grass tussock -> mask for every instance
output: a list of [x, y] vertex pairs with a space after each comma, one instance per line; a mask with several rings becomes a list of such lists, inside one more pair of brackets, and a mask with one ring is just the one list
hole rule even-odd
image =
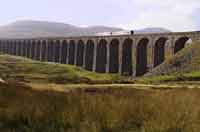
[[199, 99], [200, 93], [200, 89], [186, 89], [160, 90], [113, 89], [109, 89], [103, 93], [96, 91], [84, 91], [78, 90], [71, 93], [63, 93], [34, 91], [26, 86], [12, 82], [7, 84], [0, 84], [0, 131], [5, 132], [199, 132], [200, 128], [200, 103]]

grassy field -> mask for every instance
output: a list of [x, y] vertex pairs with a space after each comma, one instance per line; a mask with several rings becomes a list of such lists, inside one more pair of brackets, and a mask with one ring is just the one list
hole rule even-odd
[[200, 93], [200, 89], [177, 89], [155, 90], [142, 90], [129, 88], [123, 89], [108, 89], [104, 91], [84, 91], [78, 90], [73, 92], [67, 93], [46, 91], [46, 92], [32, 90], [31, 88], [15, 82], [8, 82], [8, 84], [0, 84], [0, 131], [5, 132], [199, 132], [200, 126], [200, 103], [199, 99]]
[[12, 79], [24, 82], [48, 83], [66, 84], [73, 83], [85, 83], [89, 84], [108, 83], [113, 83], [119, 81], [121, 77], [117, 75], [111, 74], [100, 74], [87, 71], [81, 68], [76, 67], [74, 66], [66, 65], [51, 63], [44, 63], [37, 61], [30, 60], [25, 58], [6, 55], [0, 55], [0, 77], [4, 79]]
[[[174, 57], [169, 59], [163, 64], [157, 68], [151, 73], [144, 77], [138, 78], [126, 78], [113, 74], [100, 74], [89, 72], [77, 67], [67, 65], [48, 63], [44, 63], [23, 58], [6, 55], [0, 55], [0, 76], [6, 83], [0, 82], [0, 131], [5, 132], [199, 132], [200, 128], [200, 103], [199, 99], [200, 95], [199, 81], [200, 79], [199, 64], [199, 55], [200, 45], [196, 44], [188, 47], [179, 53]], [[186, 87], [185, 83], [189, 84]]]

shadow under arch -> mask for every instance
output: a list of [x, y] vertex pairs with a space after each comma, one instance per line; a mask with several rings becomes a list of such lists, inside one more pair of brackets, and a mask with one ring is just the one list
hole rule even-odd
[[159, 65], [163, 62], [164, 62], [165, 58], [165, 43], [166, 45], [167, 38], [163, 37], [159, 38], [155, 43], [154, 50], [154, 65], [153, 63], [154, 67], [155, 67]]
[[109, 65], [109, 72], [112, 73], [118, 73], [119, 69], [119, 43], [120, 43], [118, 39], [113, 39], [110, 44], [109, 51], [110, 49], [109, 62], [110, 60]]
[[[27, 40], [24, 40], [23, 43], [23, 56], [26, 57], [27, 51]], [[13, 48], [13, 41], [11, 44], [11, 49], [14, 49]], [[13, 54], [13, 51], [11, 50], [11, 54]]]
[[188, 37], [182, 37], [177, 40], [176, 41], [174, 47], [174, 54], [175, 54], [185, 47], [186, 43], [190, 38]]
[[53, 40], [49, 40], [48, 43], [47, 49], [48, 47], [47, 51], [48, 49], [47, 55], [47, 59], [49, 62], [53, 62]]
[[75, 61], [75, 41], [74, 40], [70, 40], [69, 45], [69, 51], [68, 60], [68, 64], [74, 65]]
[[94, 52], [94, 42], [92, 40], [88, 40], [86, 45], [86, 49], [85, 62], [85, 69], [91, 71], [93, 70], [93, 66]]
[[57, 62], [57, 64], [60, 60], [60, 46], [61, 48], [60, 44], [60, 40], [56, 40], [54, 44], [54, 62]]
[[136, 54], [136, 76], [140, 76], [144, 75], [147, 71], [148, 70], [147, 67], [147, 51], [149, 40], [146, 38], [142, 38], [144, 39], [141, 39], [137, 45]]
[[81, 40], [79, 40], [77, 46], [77, 53], [76, 57], [77, 57], [76, 61], [76, 65], [82, 67], [83, 65], [84, 51], [84, 42]]
[[35, 55], [36, 53], [35, 58], [36, 60], [40, 60], [40, 58], [41, 54], [40, 56], [41, 50], [40, 52], [41, 48], [41, 41], [39, 41], [41, 40], [37, 41], [36, 46], [36, 50]]
[[31, 45], [31, 59], [34, 59], [35, 57], [35, 52], [36, 44], [35, 40], [32, 40]]
[[132, 70], [133, 65], [132, 67], [132, 50], [133, 40], [129, 38], [125, 40], [123, 44], [122, 55], [122, 75], [126, 75], [128, 76], [132, 75], [133, 71]]
[[106, 71], [106, 66], [107, 60], [106, 62], [107, 58], [107, 41], [104, 39], [100, 40], [100, 41], [97, 46], [97, 52], [96, 67], [96, 72], [103, 73], [107, 72]]
[[62, 51], [61, 56], [61, 62], [62, 64], [66, 64], [67, 62], [67, 56], [68, 48], [68, 44], [66, 40], [63, 40], [62, 43], [62, 49], [61, 53]]
[[46, 40], [42, 40], [41, 45], [41, 59], [42, 61], [46, 61], [46, 60], [47, 56], [46, 58], [47, 52], [47, 48], [46, 44], [47, 44]]

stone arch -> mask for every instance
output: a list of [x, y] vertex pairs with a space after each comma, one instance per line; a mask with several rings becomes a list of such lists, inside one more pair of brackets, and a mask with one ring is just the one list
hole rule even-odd
[[7, 43], [8, 43], [6, 39], [4, 42], [4, 51], [7, 55], [8, 48]]
[[14, 41], [10, 40], [10, 54], [13, 55], [13, 42]]
[[47, 44], [46, 40], [42, 40], [41, 49], [41, 60], [44, 61], [48, 61], [46, 60], [47, 50]]
[[60, 40], [56, 40], [54, 44], [54, 61], [58, 63], [60, 60]]
[[4, 42], [5, 41], [1, 40], [1, 52], [4, 53]]
[[7, 49], [8, 47], [7, 53], [10, 54], [10, 44], [11, 44], [10, 40], [7, 40]]
[[53, 61], [53, 40], [49, 40], [48, 42], [48, 46], [47, 49], [48, 47], [47, 51], [48, 49], [47, 56], [47, 60], [51, 62]]
[[14, 41], [10, 40], [10, 53], [12, 56], [13, 52], [13, 42]]
[[[27, 42], [27, 57], [30, 58], [31, 58], [31, 41], [29, 39]], [[16, 51], [16, 46], [14, 43], [15, 47], [14, 48], [15, 50], [13, 51]], [[15, 53], [14, 52], [14, 54], [15, 54]]]
[[0, 52], [3, 53], [3, 42], [4, 41], [0, 40]]
[[107, 72], [106, 71], [106, 66], [107, 60], [106, 62], [107, 58], [107, 41], [104, 39], [100, 40], [100, 41], [97, 46], [97, 50], [96, 65], [96, 72], [103, 73]]
[[6, 41], [7, 50], [7, 54], [9, 54], [9, 40]]
[[31, 43], [31, 59], [34, 59], [35, 53], [35, 41], [34, 39]]
[[0, 41], [1, 45], [1, 52], [4, 53], [4, 41], [2, 40]]
[[36, 53], [35, 57], [36, 55], [35, 59], [38, 60], [40, 60], [40, 55], [41, 51], [40, 53], [41, 47], [41, 42], [42, 41], [38, 40], [36, 46]]
[[9, 40], [7, 40], [6, 43], [7, 50], [7, 54], [9, 54]]
[[[9, 51], [9, 42], [10, 41], [6, 40], [6, 52], [8, 55]], [[20, 42], [19, 41], [19, 43], [20, 43]]]
[[[21, 48], [22, 50], [21, 45], [21, 41], [17, 41], [17, 56], [20, 56], [21, 54]], [[6, 45], [7, 48], [5, 49], [8, 49], [8, 47]]]
[[62, 43], [62, 49], [61, 58], [61, 62], [62, 64], [66, 64], [67, 54], [68, 50], [66, 49], [68, 49], [68, 45], [66, 40], [63, 40]]
[[85, 62], [85, 66], [86, 70], [88, 70], [92, 71], [93, 69], [93, 65], [94, 51], [94, 42], [92, 40], [88, 40], [86, 45], [86, 49]]
[[177, 40], [176, 41], [174, 47], [174, 54], [175, 54], [179, 51], [184, 48], [186, 43], [189, 39], [189, 37], [181, 37]]
[[24, 54], [24, 41], [22, 40], [20, 41], [21, 49], [20, 56], [23, 56]]
[[2, 47], [4, 45], [2, 44], [2, 40], [0, 40], [0, 52], [3, 52], [2, 48], [3, 49]]
[[14, 55], [14, 41], [12, 39], [11, 44], [11, 54]]
[[14, 55], [14, 41], [12, 39], [11, 44], [11, 54]]
[[119, 69], [119, 43], [120, 43], [118, 39], [113, 39], [110, 44], [109, 51], [110, 49], [110, 53], [109, 62], [110, 60], [109, 65], [109, 72], [112, 73], [118, 73]]
[[7, 43], [6, 42], [8, 41], [5, 40], [3, 41], [4, 53], [7, 53], [7, 45], [6, 47]]
[[2, 53], [5, 53], [5, 41], [2, 40], [1, 43], [2, 47], [1, 45], [2, 51]]
[[5, 39], [3, 42], [3, 50], [5, 54], [7, 52], [6, 41]]
[[83, 66], [83, 62], [84, 52], [84, 42], [81, 40], [79, 40], [77, 46], [77, 53], [76, 58], [77, 56], [76, 62], [77, 60], [76, 65], [79, 66]]
[[[22, 49], [22, 56], [26, 57], [27, 46], [26, 41], [27, 40], [23, 40], [22, 43], [23, 47], [22, 45], [23, 48]], [[12, 44], [11, 42], [11, 46], [12, 48]], [[12, 52], [12, 51], [11, 50], [11, 52]]]
[[69, 45], [69, 51], [68, 60], [68, 64], [74, 65], [75, 61], [75, 41], [74, 40], [70, 40]]
[[123, 44], [122, 51], [122, 75], [132, 75], [133, 71], [132, 70], [132, 50], [133, 40], [129, 38], [125, 40]]
[[164, 62], [165, 58], [165, 45], [166, 43], [167, 39], [168, 38], [163, 37], [159, 38], [155, 43], [154, 48], [154, 67], [155, 67], [159, 65], [163, 62]]
[[144, 75], [147, 71], [148, 70], [147, 63], [147, 51], [149, 40], [146, 38], [142, 38], [144, 39], [141, 39], [137, 45], [136, 54], [136, 76], [140, 76]]
[[13, 42], [13, 54], [16, 55], [17, 55], [17, 45], [16, 47], [17, 43], [15, 39]]

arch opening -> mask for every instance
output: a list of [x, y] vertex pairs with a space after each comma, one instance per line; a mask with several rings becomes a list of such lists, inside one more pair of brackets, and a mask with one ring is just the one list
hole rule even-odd
[[0, 42], [0, 52], [3, 52], [2, 43], [1, 39]]
[[21, 41], [19, 41], [17, 42], [18, 48], [17, 55], [19, 56], [23, 55], [21, 54], [22, 50], [22, 46]]
[[8, 47], [7, 53], [10, 54], [10, 41], [8, 39], [7, 44], [7, 49]]
[[164, 37], [160, 38], [156, 41], [154, 48], [154, 67], [158, 66], [159, 65], [164, 62], [165, 58], [165, 46], [167, 39], [168, 38], [162, 38]]
[[140, 40], [137, 46], [136, 53], [137, 51], [136, 58], [136, 76], [141, 76], [145, 74], [148, 70], [147, 63], [147, 51], [149, 40], [146, 38], [144, 38]]
[[41, 59], [42, 61], [46, 61], [47, 49], [46, 42], [47, 41], [43, 40], [41, 46]]
[[38, 60], [40, 60], [40, 55], [41, 51], [40, 53], [41, 47], [41, 42], [39, 40], [36, 45], [36, 53], [35, 57], [36, 55], [35, 59]]
[[4, 54], [6, 52], [5, 41], [2, 41], [2, 50]]
[[10, 54], [13, 55], [13, 41], [10, 41]]
[[94, 42], [92, 40], [88, 40], [87, 45], [86, 43], [86, 48], [85, 63], [85, 69], [88, 70], [92, 71], [93, 69], [93, 65], [94, 51]]
[[11, 47], [11, 41], [8, 41], [7, 46], [8, 44], [8, 54], [10, 54], [10, 53], [11, 49], [10, 51]]
[[109, 72], [112, 73], [118, 73], [119, 69], [119, 40], [117, 39], [113, 39], [110, 44], [110, 49], [109, 47], [110, 53], [109, 62], [110, 60], [109, 65]]
[[[31, 42], [29, 41], [27, 41], [27, 57], [30, 58], [31, 58]], [[16, 53], [16, 44], [14, 44], [14, 50]], [[14, 54], [15, 54], [15, 53], [14, 52]]]
[[73, 40], [72, 39], [69, 43], [69, 53], [68, 60], [68, 64], [74, 65], [75, 61], [75, 41]]
[[60, 41], [58, 39], [54, 45], [54, 60], [55, 62], [59, 62], [60, 60]]
[[47, 59], [48, 61], [53, 62], [53, 41], [51, 40], [52, 41], [48, 41], [48, 46]]
[[83, 66], [83, 62], [84, 52], [84, 42], [81, 40], [79, 40], [77, 47], [77, 53], [76, 57], [77, 57], [76, 61], [76, 65], [79, 66]]
[[61, 53], [62, 51], [61, 58], [61, 62], [62, 64], [66, 64], [67, 54], [68, 45], [66, 40], [63, 40], [62, 43], [62, 49]]
[[31, 44], [31, 59], [34, 59], [35, 53], [35, 41], [32, 41]]
[[5, 49], [5, 53], [8, 53], [8, 43], [7, 39], [4, 43]]
[[7, 40], [7, 52], [9, 55], [10, 51], [10, 42], [11, 41]]
[[27, 51], [27, 45], [25, 39], [23, 42], [23, 50], [22, 48], [23, 52], [23, 56], [26, 57]]
[[175, 54], [185, 47], [186, 43], [189, 39], [188, 37], [182, 37], [178, 39], [175, 43], [174, 50], [174, 54]]
[[106, 71], [106, 66], [107, 60], [106, 62], [107, 58], [107, 41], [105, 39], [101, 39], [103, 40], [100, 40], [99, 44], [97, 46], [97, 50], [96, 65], [96, 72], [103, 73], [107, 72]]
[[132, 39], [126, 39], [123, 44], [122, 55], [122, 75], [124, 75], [128, 76], [132, 75], [133, 71], [132, 70], [132, 43], [133, 43]]

